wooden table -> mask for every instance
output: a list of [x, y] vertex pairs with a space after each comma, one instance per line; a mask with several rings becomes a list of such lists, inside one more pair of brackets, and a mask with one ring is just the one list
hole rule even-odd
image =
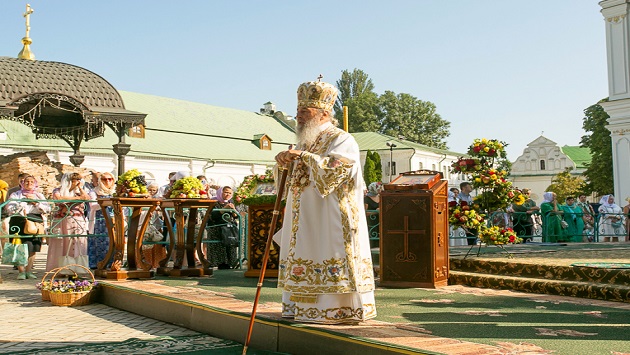
[[[102, 209], [107, 228], [109, 240], [109, 248], [105, 258], [97, 264], [96, 276], [119, 280], [127, 279], [146, 278], [150, 278], [154, 277], [154, 271], [151, 270], [151, 265], [143, 261], [141, 250], [144, 234], [150, 221], [149, 217], [145, 218], [141, 226], [140, 223], [140, 216], [143, 208], [148, 208], [147, 216], [150, 216], [160, 204], [161, 199], [135, 198], [114, 198], [97, 199], [98, 204]], [[116, 270], [106, 270], [107, 262], [113, 257], [113, 262], [123, 265], [125, 261], [123, 261], [125, 237], [127, 238], [127, 267]], [[127, 230], [127, 235], [125, 236], [125, 216], [123, 210], [126, 207], [132, 211]], [[105, 212], [107, 207], [112, 207], [114, 216], [113, 221], [108, 213]]]
[[[157, 271], [159, 275], [174, 276], [203, 276], [212, 275], [212, 267], [202, 251], [202, 239], [206, 224], [210, 217], [210, 213], [217, 201], [206, 199], [166, 199], [161, 202], [162, 213], [164, 214], [164, 221], [168, 229], [170, 236], [176, 235], [176, 238], [170, 238], [170, 242], [166, 258], [160, 262], [160, 266]], [[195, 235], [195, 229], [198, 211], [200, 209], [206, 209], [206, 213], [196, 236]], [[174, 209], [174, 217], [176, 224], [176, 229], [174, 234], [172, 223], [166, 209]], [[172, 268], [166, 266], [174, 250], [175, 250], [175, 257], [174, 264]], [[195, 248], [200, 262], [203, 263], [201, 267], [195, 267]], [[189, 209], [187, 228], [185, 232], [185, 220], [184, 209]], [[182, 267], [185, 257], [188, 264], [187, 268]]]

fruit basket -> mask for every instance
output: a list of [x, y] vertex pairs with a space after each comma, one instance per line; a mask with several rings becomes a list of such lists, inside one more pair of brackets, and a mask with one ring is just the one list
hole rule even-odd
[[202, 184], [200, 180], [195, 177], [185, 177], [176, 181], [173, 185], [170, 191], [170, 198], [208, 198], [207, 193], [204, 189]]
[[147, 186], [145, 176], [140, 173], [137, 169], [132, 169], [119, 176], [119, 177], [116, 183], [116, 197], [135, 197], [137, 198], [148, 197]]

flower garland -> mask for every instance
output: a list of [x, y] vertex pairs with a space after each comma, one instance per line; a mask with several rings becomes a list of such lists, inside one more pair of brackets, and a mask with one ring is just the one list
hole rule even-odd
[[246, 176], [241, 184], [237, 189], [234, 198], [235, 202], [247, 205], [252, 205], [273, 204], [276, 199], [276, 195], [255, 195], [254, 193], [257, 186], [262, 183], [274, 183], [274, 178], [271, 170], [268, 170], [262, 175], [257, 174]]

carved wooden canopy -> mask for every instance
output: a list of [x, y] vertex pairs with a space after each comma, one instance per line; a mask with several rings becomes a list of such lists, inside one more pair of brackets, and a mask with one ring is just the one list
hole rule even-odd
[[0, 57], [0, 119], [8, 119], [18, 121], [30, 127], [37, 138], [60, 138], [66, 141], [78, 155], [81, 142], [102, 136], [106, 125], [116, 132], [119, 138], [123, 141], [125, 132], [131, 127], [144, 124], [146, 114], [126, 110], [120, 94], [110, 83], [100, 76], [86, 69], [66, 63], [31, 60], [7, 57]]

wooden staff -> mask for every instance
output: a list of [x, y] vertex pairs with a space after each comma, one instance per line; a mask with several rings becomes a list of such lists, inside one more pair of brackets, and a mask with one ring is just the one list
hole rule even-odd
[[285, 186], [288, 173], [288, 169], [280, 166], [281, 174], [280, 183], [278, 187], [277, 196], [274, 206], [272, 218], [269, 229], [269, 231], [259, 277], [256, 294], [250, 319], [248, 331], [242, 354], [245, 355], [248, 347], [253, 329], [254, 322], [259, 299], [267, 265], [273, 240], [274, 233], [280, 211], [282, 197], [284, 193]]

